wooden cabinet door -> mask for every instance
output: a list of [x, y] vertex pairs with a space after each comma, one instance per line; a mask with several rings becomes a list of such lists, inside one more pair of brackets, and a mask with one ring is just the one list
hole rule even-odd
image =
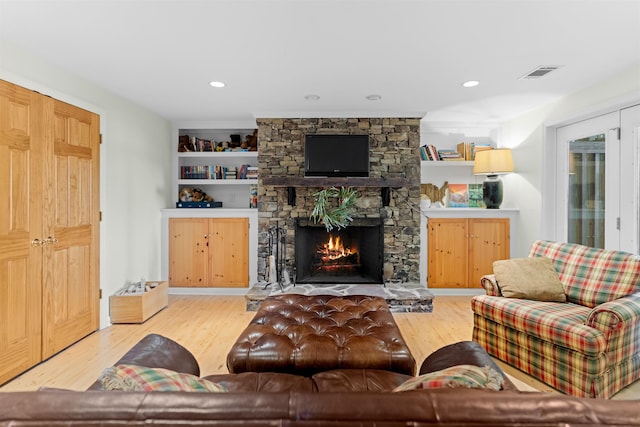
[[43, 237], [48, 242], [43, 248], [43, 359], [51, 356], [99, 328], [99, 159], [100, 135], [98, 115], [54, 99], [45, 97], [46, 106], [43, 120], [47, 134], [43, 139], [47, 144], [46, 160], [41, 171], [47, 177], [48, 183], [42, 194], [44, 209]]
[[36, 143], [38, 135], [35, 128], [37, 111], [42, 109], [42, 97], [36, 93], [0, 80], [0, 298], [0, 385], [41, 361], [41, 307], [42, 247], [31, 244], [32, 240], [42, 238], [42, 204], [30, 202], [39, 197], [43, 180], [41, 169], [43, 146]]
[[208, 287], [209, 267], [208, 251], [209, 235], [209, 220], [205, 218], [170, 218], [169, 223], [169, 285], [177, 287]]
[[506, 259], [510, 258], [510, 224], [508, 218], [485, 218], [481, 219], [469, 219], [469, 287], [480, 288], [480, 280], [484, 275], [493, 273], [493, 262], [497, 260]]
[[509, 231], [510, 223], [508, 218], [446, 218], [442, 219], [428, 219], [428, 287], [433, 288], [479, 288], [481, 276], [493, 273], [493, 261], [510, 258], [510, 236]]
[[467, 219], [448, 218], [444, 219], [430, 219], [428, 221], [428, 287], [433, 288], [462, 288], [467, 287], [468, 264], [467, 237]]
[[249, 225], [248, 218], [210, 218], [209, 233], [210, 239], [209, 253], [211, 269], [210, 284], [215, 287], [248, 287], [249, 281], [248, 258], [248, 231]]

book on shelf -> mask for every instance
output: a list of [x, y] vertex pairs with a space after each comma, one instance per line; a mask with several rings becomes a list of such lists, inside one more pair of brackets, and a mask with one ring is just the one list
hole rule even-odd
[[475, 153], [483, 150], [494, 149], [490, 144], [486, 143], [462, 142], [457, 144], [456, 150], [465, 160], [469, 161], [473, 161], [475, 158]]
[[248, 166], [247, 169], [246, 175], [246, 179], [257, 179], [258, 177], [258, 167], [256, 166]]
[[420, 153], [421, 159], [422, 161], [426, 161], [430, 160], [429, 158], [427, 146], [425, 145], [424, 145], [420, 147]]
[[223, 179], [237, 179], [237, 168], [235, 167], [224, 167], [224, 172]]
[[239, 179], [246, 179], [248, 165], [244, 164], [243, 165], [242, 164], [238, 170], [237, 175], [238, 180]]
[[438, 161], [442, 160], [435, 146], [431, 144], [427, 144], [420, 147], [421, 159], [427, 161]]
[[438, 150], [438, 154], [440, 158], [440, 160], [445, 161], [457, 161], [466, 160], [460, 154], [457, 150]]
[[230, 167], [218, 165], [203, 165], [181, 166], [180, 169], [180, 179], [213, 179], [257, 179], [258, 175], [258, 168], [244, 164], [239, 167]]
[[474, 149], [475, 143], [471, 142], [461, 142], [456, 145], [456, 150], [464, 160], [469, 161], [473, 160], [474, 158]]
[[193, 166], [181, 166], [180, 171], [180, 179], [210, 179], [210, 171], [208, 166], [198, 165]]

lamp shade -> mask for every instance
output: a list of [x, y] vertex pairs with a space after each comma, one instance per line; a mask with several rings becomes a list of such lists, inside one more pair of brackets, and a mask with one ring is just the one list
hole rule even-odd
[[514, 170], [511, 151], [512, 150], [504, 148], [505, 149], [496, 149], [480, 151], [476, 152], [475, 155], [473, 173], [477, 175], [495, 175], [513, 172]]

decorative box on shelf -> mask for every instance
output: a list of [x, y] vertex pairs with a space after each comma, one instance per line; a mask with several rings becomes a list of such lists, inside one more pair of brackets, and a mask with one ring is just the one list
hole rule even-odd
[[179, 208], [219, 208], [223, 206], [223, 203], [218, 201], [214, 201], [210, 202], [176, 202], [176, 207]]
[[128, 293], [110, 296], [110, 315], [112, 323], [142, 323], [157, 313], [164, 308], [168, 306], [168, 282], [164, 281], [158, 281], [156, 282], [147, 282], [149, 289], [143, 292], [135, 293]]

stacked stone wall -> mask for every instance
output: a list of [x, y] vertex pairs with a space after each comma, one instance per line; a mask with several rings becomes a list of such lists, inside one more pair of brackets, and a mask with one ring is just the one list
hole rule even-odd
[[259, 280], [266, 280], [269, 254], [273, 252], [273, 237], [277, 226], [284, 241], [280, 241], [279, 251], [283, 251], [287, 271], [292, 277], [295, 258], [294, 244], [296, 219], [301, 218], [308, 219], [315, 203], [314, 195], [321, 187], [297, 187], [295, 206], [289, 205], [287, 188], [263, 185], [262, 177], [304, 177], [304, 140], [306, 134], [368, 134], [370, 142], [370, 178], [403, 178], [412, 183], [406, 187], [391, 189], [389, 206], [383, 206], [380, 187], [356, 187], [360, 196], [356, 204], [356, 216], [360, 218], [382, 218], [384, 223], [384, 281], [419, 283], [420, 243], [420, 153], [419, 118], [317, 118], [279, 119], [258, 119], [259, 210], [258, 272]]

